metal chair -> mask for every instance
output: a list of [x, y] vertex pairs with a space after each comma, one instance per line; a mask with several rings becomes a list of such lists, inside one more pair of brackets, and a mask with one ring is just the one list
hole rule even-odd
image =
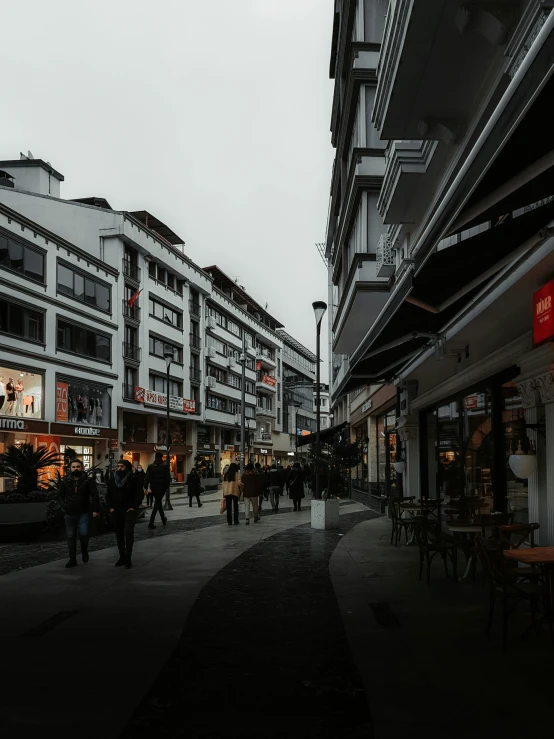
[[431, 571], [431, 564], [435, 556], [439, 553], [443, 560], [446, 576], [449, 577], [447, 559], [449, 556], [452, 562], [454, 578], [456, 582], [458, 581], [457, 572], [457, 548], [455, 543], [451, 541], [441, 541], [440, 537], [435, 526], [428, 521], [426, 517], [418, 517], [415, 522], [415, 533], [420, 555], [420, 565], [419, 580], [422, 580], [424, 560], [426, 562], [427, 568], [427, 584], [430, 585]]
[[[542, 585], [534, 583], [525, 583], [515, 579], [506, 567], [507, 562], [503, 555], [504, 548], [501, 542], [477, 536], [476, 541], [477, 547], [489, 584], [489, 612], [485, 634], [489, 636], [494, 616], [496, 600], [500, 597], [502, 604], [502, 642], [503, 650], [507, 650], [507, 633], [509, 616], [515, 609], [520, 602], [529, 602], [532, 620], [532, 628], [536, 623], [536, 618], [539, 602], [542, 601], [546, 612], [549, 612], [549, 593], [547, 588]], [[549, 619], [549, 626], [551, 638], [554, 642], [551, 619]]]
[[404, 498], [389, 498], [388, 501], [389, 509], [391, 513], [392, 526], [391, 539], [391, 546], [394, 540], [395, 546], [398, 546], [398, 542], [402, 536], [402, 531], [405, 531], [406, 543], [408, 540], [408, 531], [412, 529], [413, 525], [413, 520], [410, 518], [402, 518], [402, 510], [400, 507], [400, 502], [412, 502], [415, 500], [415, 496], [412, 497]]

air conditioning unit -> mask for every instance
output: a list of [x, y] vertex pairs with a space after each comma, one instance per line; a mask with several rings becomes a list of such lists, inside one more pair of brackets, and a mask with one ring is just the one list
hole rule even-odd
[[212, 316], [208, 316], [206, 320], [206, 325], [208, 329], [215, 329], [216, 327], [216, 321], [214, 317]]
[[232, 368], [235, 366], [236, 361], [234, 357], [230, 356], [227, 359], [227, 367]]
[[241, 415], [237, 413], [236, 415], [235, 413], [235, 424], [240, 424], [241, 422]]
[[206, 386], [210, 388], [215, 388], [216, 384], [216, 378], [212, 377], [213, 376], [209, 376], [207, 377], [206, 378]]
[[215, 357], [216, 351], [215, 352], [215, 347], [209, 346], [207, 347], [206, 348], [206, 356], [209, 357]]

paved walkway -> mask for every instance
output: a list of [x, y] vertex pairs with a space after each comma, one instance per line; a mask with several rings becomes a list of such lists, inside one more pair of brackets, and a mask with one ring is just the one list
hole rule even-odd
[[[308, 523], [310, 514], [308, 508], [299, 513], [281, 513], [266, 517], [257, 525], [228, 527], [220, 516], [217, 525], [153, 537], [136, 543], [133, 570], [127, 571], [112, 567], [117, 555], [113, 547], [94, 552], [88, 565], [65, 571], [62, 560], [5, 575], [0, 579], [0, 631], [3, 635], [2, 660], [6, 676], [0, 695], [0, 733], [8, 737], [30, 737], [44, 731], [58, 738], [74, 737], [77, 728], [81, 737], [118, 737], [180, 641], [189, 611], [204, 587], [213, 577], [239, 556], [272, 536]], [[240, 645], [250, 638], [248, 630], [222, 621], [222, 625]], [[260, 623], [253, 626], [253, 643], [270, 638]], [[373, 515], [358, 504], [342, 507], [344, 511]], [[306, 544], [328, 538], [324, 531], [307, 539]], [[215, 608], [228, 608], [228, 602], [223, 602]], [[295, 608], [294, 601], [288, 599], [288, 608]], [[200, 732], [186, 736], [210, 736]]]

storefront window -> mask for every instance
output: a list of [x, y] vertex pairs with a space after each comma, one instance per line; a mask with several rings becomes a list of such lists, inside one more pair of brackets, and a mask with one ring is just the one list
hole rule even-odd
[[386, 414], [377, 418], [377, 433], [376, 438], [378, 490], [378, 495], [396, 496], [396, 472], [394, 468], [397, 452], [397, 435], [395, 430], [396, 422], [396, 415], [394, 409]]
[[42, 418], [44, 375], [25, 372], [24, 369], [2, 366], [0, 370], [0, 416], [28, 418], [38, 419]]
[[509, 465], [509, 456], [517, 450], [519, 441], [523, 435], [524, 431], [523, 424], [525, 417], [521, 399], [513, 382], [502, 385], [502, 416], [504, 432], [505, 444], [506, 472], [508, 511], [515, 513], [515, 523], [529, 523], [528, 498], [528, 481], [517, 478], [512, 471]]
[[89, 469], [94, 465], [93, 459], [93, 455], [94, 449], [90, 446], [78, 446], [71, 444], [73, 445], [60, 445], [60, 453], [65, 456], [66, 449], [71, 449], [75, 454], [76, 458], [81, 459], [83, 462], [85, 469]]
[[446, 499], [455, 498], [462, 496], [461, 467], [460, 414], [458, 401], [453, 401], [447, 404], [438, 407], [437, 412], [438, 436], [438, 481], [441, 495]]
[[86, 380], [57, 376], [56, 383], [56, 421], [103, 427], [111, 427], [111, 387]]
[[147, 416], [142, 414], [131, 413], [123, 412], [123, 441], [128, 442], [143, 443], [147, 442]]
[[491, 512], [494, 508], [492, 488], [493, 444], [491, 398], [489, 391], [484, 391], [466, 396], [463, 400], [464, 413], [463, 420], [464, 461], [465, 481], [465, 494], [469, 496], [478, 496], [486, 500], [486, 505], [480, 510], [484, 513]]
[[[170, 419], [171, 445], [182, 445], [186, 444], [186, 422]], [[167, 422], [166, 418], [160, 417], [158, 419], [158, 445], [167, 445]]]

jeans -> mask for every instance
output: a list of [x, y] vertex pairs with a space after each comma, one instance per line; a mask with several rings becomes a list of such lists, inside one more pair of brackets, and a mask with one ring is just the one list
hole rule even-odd
[[128, 556], [129, 558], [133, 550], [134, 536], [134, 528], [137, 517], [137, 511], [113, 511], [112, 518], [116, 535], [117, 544], [119, 551], [121, 557]]
[[162, 523], [167, 519], [163, 510], [163, 497], [164, 493], [158, 494], [154, 492], [154, 504], [152, 512], [149, 523], [150, 526], [153, 526], [156, 517], [156, 513], [159, 512]]
[[250, 508], [254, 509], [253, 510], [254, 517], [256, 520], [259, 516], [259, 504], [258, 497], [244, 497], [245, 507], [245, 517], [248, 521], [250, 517]]
[[280, 493], [280, 488], [277, 486], [269, 486], [269, 492], [270, 502], [273, 509], [278, 510]]
[[231, 495], [227, 495], [225, 499], [226, 501], [226, 507], [227, 521], [230, 525], [233, 521], [233, 513], [234, 515], [234, 522], [238, 524], [239, 518], [239, 500], [237, 496]]
[[81, 551], [86, 551], [88, 544], [89, 518], [88, 513], [73, 515], [67, 514], [64, 516], [69, 553], [69, 557], [73, 560], [76, 559], [76, 538], [78, 531], [81, 542]]

